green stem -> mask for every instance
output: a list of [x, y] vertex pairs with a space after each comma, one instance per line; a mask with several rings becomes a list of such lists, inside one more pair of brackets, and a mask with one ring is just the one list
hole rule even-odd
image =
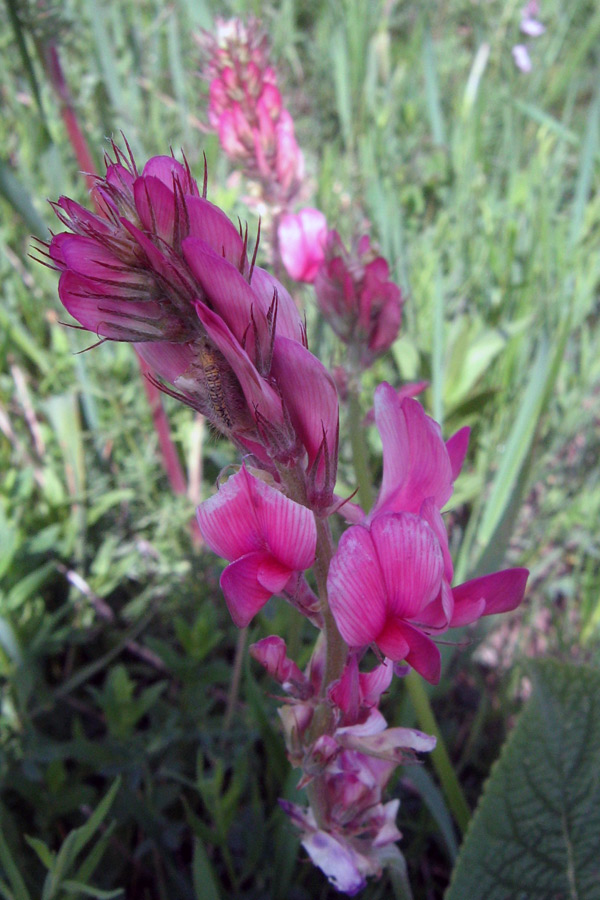
[[373, 504], [373, 495], [372, 482], [368, 464], [368, 455], [364, 429], [362, 423], [362, 418], [359, 395], [360, 391], [358, 384], [354, 384], [352, 378], [349, 387], [348, 410], [348, 421], [354, 468], [358, 489], [358, 496], [359, 502], [364, 511], [368, 512]]
[[445, 797], [463, 836], [464, 836], [471, 817], [471, 813], [447, 751], [443, 737], [437, 723], [421, 678], [415, 671], [411, 671], [404, 681], [416, 713], [419, 726], [426, 732], [435, 736], [437, 743], [431, 754], [432, 761], [436, 772], [440, 780]]

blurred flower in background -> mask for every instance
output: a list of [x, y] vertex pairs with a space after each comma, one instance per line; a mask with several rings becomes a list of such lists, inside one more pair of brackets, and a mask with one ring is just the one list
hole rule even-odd
[[[535, 0], [531, 0], [521, 11], [521, 16], [520, 31], [529, 37], [534, 38], [541, 36], [546, 30], [544, 25], [537, 18], [540, 4]], [[525, 73], [529, 73], [533, 67], [528, 45], [524, 44], [518, 44], [512, 47], [512, 53], [515, 64], [519, 70]]]
[[310, 283], [314, 281], [325, 256], [325, 246], [328, 230], [325, 216], [320, 210], [313, 208], [304, 208], [297, 214], [286, 214], [280, 219], [278, 227], [278, 238], [280, 253], [284, 266], [289, 276], [295, 280]]
[[267, 202], [285, 204], [297, 193], [304, 175], [304, 159], [296, 141], [293, 121], [282, 100], [274, 68], [268, 62], [268, 40], [257, 21], [252, 19], [246, 24], [234, 17], [228, 20], [218, 19], [215, 36], [205, 31], [198, 39], [206, 59], [204, 76], [209, 82], [209, 122], [217, 133], [222, 147], [231, 159], [241, 164], [247, 176], [261, 182]]

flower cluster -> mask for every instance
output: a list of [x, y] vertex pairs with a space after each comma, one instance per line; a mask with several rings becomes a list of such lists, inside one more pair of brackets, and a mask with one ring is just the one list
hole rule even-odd
[[50, 260], [60, 272], [59, 297], [81, 326], [102, 338], [132, 342], [159, 378], [171, 386], [164, 389], [200, 412], [256, 463], [278, 477], [278, 467], [300, 466], [307, 481], [307, 495], [318, 508], [330, 506], [335, 479], [338, 435], [338, 404], [334, 381], [325, 368], [307, 349], [304, 324], [288, 291], [274, 278], [247, 258], [248, 233], [237, 229], [224, 213], [206, 199], [206, 182], [201, 194], [187, 166], [167, 156], [150, 158], [140, 174], [133, 159], [113, 146], [115, 159], [106, 158], [106, 176], [98, 180], [94, 192], [103, 215], [92, 213], [64, 196], [53, 206], [60, 220], [72, 231], [55, 234], [47, 249]]
[[297, 215], [287, 214], [279, 222], [278, 235], [282, 260], [290, 277], [296, 280], [314, 283], [316, 298], [322, 315], [338, 336], [350, 349], [349, 357], [362, 369], [368, 368], [378, 356], [386, 352], [399, 334], [403, 301], [399, 287], [389, 280], [389, 266], [385, 259], [374, 252], [369, 236], [361, 236], [348, 252], [336, 230], [328, 231], [324, 213], [312, 208], [304, 208]]
[[280, 684], [289, 696], [288, 703], [280, 711], [289, 757], [293, 765], [304, 770], [301, 785], [316, 788], [310, 795], [311, 803], [306, 809], [283, 799], [279, 803], [302, 833], [302, 844], [315, 864], [324, 872], [337, 889], [352, 896], [365, 886], [367, 876], [380, 874], [401, 835], [395, 824], [399, 799], [383, 803], [383, 792], [397, 765], [412, 760], [415, 753], [431, 751], [436, 739], [414, 729], [387, 727], [387, 722], [377, 707], [381, 696], [389, 688], [393, 675], [393, 663], [388, 659], [369, 672], [359, 673], [359, 654], [351, 653], [340, 678], [326, 688], [332, 723], [329, 731], [315, 738], [311, 731], [322, 686], [324, 642], [319, 641], [305, 674], [287, 656], [285, 644], [278, 636], [270, 636], [253, 645], [249, 651]]
[[[385, 383], [376, 388], [374, 418], [383, 444], [383, 476], [378, 498], [370, 511], [334, 498], [338, 453], [338, 399], [332, 375], [308, 350], [303, 322], [288, 291], [248, 256], [248, 236], [206, 198], [206, 174], [201, 192], [187, 165], [167, 156], [153, 157], [139, 173], [133, 158], [115, 147], [95, 185], [96, 215], [64, 196], [53, 207], [68, 231], [54, 235], [47, 247], [48, 258], [60, 274], [59, 297], [81, 327], [105, 339], [134, 342], [168, 393], [199, 411], [240, 449], [244, 461], [198, 509], [198, 523], [207, 546], [227, 561], [220, 583], [234, 624], [245, 628], [272, 597], [283, 597], [311, 622], [319, 635], [306, 672], [288, 657], [284, 640], [275, 634], [255, 644], [251, 652], [287, 694], [280, 714], [290, 762], [299, 769], [308, 800], [306, 807], [281, 801], [312, 860], [339, 890], [353, 896], [396, 855], [398, 799], [385, 802], [383, 793], [397, 765], [433, 748], [436, 739], [413, 729], [389, 727], [378, 706], [393, 677], [413, 669], [431, 683], [439, 681], [441, 664], [435, 638], [451, 627], [514, 608], [522, 601], [527, 575], [525, 569], [509, 569], [453, 587], [453, 568], [442, 512], [451, 496], [467, 450], [469, 432], [465, 427], [444, 443], [440, 428], [413, 397], [423, 385], [408, 385], [399, 393]], [[400, 325], [400, 290], [388, 280], [387, 262], [373, 254], [366, 237], [348, 254], [336, 233], [315, 227], [314, 209], [307, 219], [321, 246], [310, 263], [321, 308], [363, 368], [392, 343]], [[243, 33], [236, 28], [225, 44], [215, 70], [224, 85], [241, 74], [228, 55]], [[249, 31], [243, 65], [256, 67], [265, 85], [262, 49]], [[350, 523], [335, 548], [328, 520], [340, 510]], [[373, 646], [381, 663], [368, 672], [359, 669]], [[242, 85], [251, 95], [252, 78]], [[310, 281], [308, 263], [301, 272]]]
[[[539, 12], [539, 4], [538, 0], [531, 0], [522, 8], [521, 13], [520, 31], [525, 35], [531, 38], [536, 38], [542, 35], [546, 30], [544, 24], [537, 19]], [[512, 47], [512, 53], [515, 64], [522, 72], [529, 73], [533, 67], [528, 45], [519, 43]]]
[[284, 106], [273, 67], [269, 64], [267, 39], [256, 21], [252, 20], [245, 25], [239, 19], [221, 20], [217, 21], [216, 36], [203, 33], [200, 42], [207, 60], [205, 74], [209, 83], [209, 122], [218, 134], [222, 148], [229, 157], [241, 164], [248, 176], [261, 182], [268, 200], [283, 204], [294, 196], [301, 184], [304, 171], [303, 156], [297, 145], [292, 117]]

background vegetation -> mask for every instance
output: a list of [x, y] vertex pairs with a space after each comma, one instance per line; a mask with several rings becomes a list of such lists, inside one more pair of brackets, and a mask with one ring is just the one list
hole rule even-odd
[[[505, 622], [450, 637], [464, 647], [446, 646], [444, 676], [430, 695], [472, 807], [531, 683], [526, 657], [543, 655], [598, 666], [600, 642], [600, 482], [597, 461], [600, 444], [600, 205], [598, 179], [600, 96], [600, 8], [591, 0], [544, 0], [540, 14], [547, 33], [531, 42], [532, 72], [517, 71], [510, 52], [519, 35], [520, 3], [511, 0], [423, 2], [340, 0], [287, 0], [273, 7], [251, 2], [67, 0], [56, 4], [7, 0], [0, 8], [0, 274], [2, 285], [0, 312], [0, 895], [9, 898], [103, 897], [302, 900], [337, 896], [307, 862], [276, 800], [294, 796], [297, 774], [290, 772], [274, 714], [273, 686], [245, 659], [236, 705], [229, 701], [238, 638], [219, 595], [219, 562], [192, 542], [189, 525], [195, 503], [210, 493], [220, 469], [235, 458], [229, 445], [204, 432], [190, 411], [164, 399], [190, 487], [187, 497], [169, 490], [132, 348], [111, 343], [87, 352], [91, 336], [63, 327], [55, 274], [30, 261], [31, 238], [58, 226], [46, 201], [64, 193], [86, 203], [86, 188], [66, 132], [62, 101], [41, 64], [50, 41], [58, 50], [78, 117], [99, 167], [107, 138], [125, 133], [138, 160], [182, 146], [198, 178], [207, 153], [210, 199], [256, 226], [258, 211], [205, 126], [206, 87], [194, 33], [211, 27], [214, 14], [262, 15], [310, 177], [305, 200], [321, 207], [346, 240], [369, 225], [406, 296], [404, 329], [392, 352], [369, 376], [370, 382], [430, 379], [424, 403], [448, 433], [467, 423], [473, 427], [472, 447], [450, 511], [458, 580], [505, 565], [527, 565], [532, 571], [526, 605]], [[415, 898], [441, 898], [456, 854], [457, 834], [428, 763], [403, 770], [389, 792], [402, 798], [399, 820]], [[271, 603], [250, 628], [249, 641], [280, 630], [301, 650], [310, 637], [292, 611]], [[326, 362], [336, 363], [341, 351], [317, 317], [310, 291], [304, 293], [312, 348]], [[398, 681], [383, 709], [392, 724], [411, 724], [415, 714]], [[348, 447], [343, 443], [340, 489], [353, 488]], [[370, 900], [398, 891], [384, 878], [363, 893]], [[374, 468], [380, 456], [372, 434]]]

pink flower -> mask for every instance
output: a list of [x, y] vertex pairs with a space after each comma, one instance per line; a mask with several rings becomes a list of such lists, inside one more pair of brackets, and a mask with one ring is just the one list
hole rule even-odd
[[287, 202], [294, 196], [301, 184], [304, 172], [304, 159], [295, 139], [293, 119], [285, 108], [277, 86], [275, 73], [268, 61], [268, 40], [256, 20], [252, 19], [246, 24], [235, 18], [228, 20], [218, 19], [215, 37], [205, 32], [199, 41], [207, 58], [205, 76], [209, 82], [209, 123], [217, 131], [223, 149], [234, 160], [242, 165], [247, 175], [260, 181], [269, 198], [276, 202]]
[[355, 348], [363, 368], [367, 368], [375, 358], [385, 352], [397, 337], [401, 321], [402, 298], [400, 290], [389, 278], [389, 267], [384, 258], [376, 256], [371, 247], [368, 236], [362, 237], [348, 253], [337, 232], [332, 231], [328, 234], [325, 250], [325, 258], [315, 278], [315, 290], [318, 303], [324, 316], [338, 336], [347, 344]]
[[382, 383], [375, 393], [375, 418], [382, 437], [384, 462], [382, 486], [376, 503], [369, 516], [343, 533], [327, 577], [330, 606], [343, 639], [354, 649], [375, 643], [390, 660], [405, 660], [426, 679], [436, 684], [440, 676], [440, 652], [430, 636], [440, 634], [450, 627], [468, 624], [481, 616], [510, 611], [522, 602], [528, 571], [519, 567], [478, 578], [452, 589], [453, 568], [444, 523], [439, 511], [450, 497], [467, 449], [468, 431], [463, 429], [444, 444], [438, 424], [425, 415], [417, 402], [409, 398], [401, 400], [390, 386]]
[[524, 44], [520, 44], [513, 46], [512, 53], [515, 64], [519, 70], [525, 73], [529, 73], [532, 69], [532, 64], [528, 49]]
[[94, 191], [105, 215], [93, 214], [65, 196], [54, 205], [58, 217], [72, 231], [55, 235], [47, 248], [51, 264], [60, 271], [59, 294], [64, 305], [82, 327], [105, 339], [135, 342], [139, 352], [159, 377], [172, 386], [162, 388], [202, 413], [243, 451], [275, 473], [274, 461], [286, 465], [301, 463], [306, 471], [310, 496], [320, 508], [331, 503], [336, 470], [338, 432], [337, 394], [332, 378], [307, 348], [304, 325], [289, 293], [273, 276], [247, 260], [247, 236], [201, 193], [188, 168], [171, 157], [153, 157], [139, 174], [134, 161], [113, 145], [115, 160], [107, 159], [106, 177], [98, 180]]
[[304, 208], [297, 214], [287, 214], [281, 218], [278, 228], [278, 238], [281, 257], [287, 272], [292, 279], [309, 283], [313, 282], [320, 266], [324, 259], [324, 246], [327, 233], [327, 224], [324, 214], [316, 208]]
[[282, 593], [298, 572], [302, 572], [313, 564], [316, 545], [316, 527], [313, 515], [309, 509], [294, 502], [243, 467], [229, 479], [215, 495], [200, 505], [197, 515], [201, 532], [206, 543], [214, 552], [231, 562], [223, 572], [220, 582], [232, 618], [238, 627], [246, 626], [272, 595]]
[[272, 635], [261, 640], [250, 646], [249, 651], [252, 657], [258, 661], [267, 671], [271, 677], [280, 683], [285, 691], [302, 700], [308, 699], [313, 693], [313, 689], [308, 679], [287, 655], [286, 645], [282, 638]]

